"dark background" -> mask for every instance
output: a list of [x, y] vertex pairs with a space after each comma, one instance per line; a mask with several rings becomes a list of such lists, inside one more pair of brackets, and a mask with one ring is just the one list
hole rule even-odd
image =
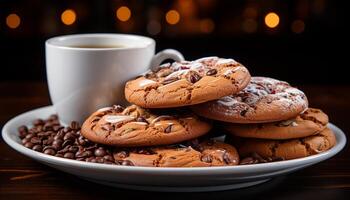
[[[103, 32], [112, 33], [129, 33], [145, 35], [155, 38], [157, 42], [157, 50], [168, 48], [174, 48], [180, 50], [188, 60], [210, 55], [234, 58], [248, 67], [253, 75], [269, 76], [289, 81], [295, 84], [344, 84], [349, 85], [350, 81], [346, 72], [349, 65], [346, 61], [346, 55], [342, 57], [340, 48], [345, 46], [345, 27], [348, 22], [345, 13], [346, 6], [338, 4], [341, 2], [326, 0], [298, 0], [292, 1], [270, 0], [241, 0], [237, 1], [193, 0], [162, 1], [154, 0], [145, 1], [139, 0], [126, 1], [120, 0], [107, 1], [93, 0], [32, 0], [28, 1], [18, 0], [0, 0], [0, 25], [1, 81], [46, 81], [45, 66], [44, 44], [45, 40], [56, 35]], [[276, 28], [268, 28], [264, 22], [265, 15], [270, 12], [276, 12], [281, 20]], [[76, 21], [71, 25], [65, 25], [61, 20], [61, 14], [67, 9], [73, 9], [76, 14]], [[131, 17], [125, 22], [120, 21], [116, 16], [116, 10], [122, 6], [127, 6], [131, 11]], [[174, 9], [180, 14], [180, 20], [176, 25], [171, 25], [166, 22], [165, 16], [168, 11]], [[17, 14], [21, 20], [17, 28], [9, 28], [5, 19], [12, 13]], [[291, 27], [295, 19], [305, 24], [304, 29], [300, 28], [296, 33]]]

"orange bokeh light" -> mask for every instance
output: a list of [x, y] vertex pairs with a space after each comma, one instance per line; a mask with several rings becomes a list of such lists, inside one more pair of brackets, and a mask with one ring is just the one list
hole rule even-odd
[[131, 16], [131, 11], [128, 7], [124, 6], [121, 6], [121, 7], [117, 9], [116, 14], [117, 17], [120, 21], [125, 22], [129, 20]]
[[74, 24], [74, 23], [76, 20], [76, 15], [75, 11], [71, 9], [68, 9], [64, 11], [61, 15], [61, 19], [62, 23], [64, 23], [66, 25], [70, 25]]
[[173, 25], [177, 24], [180, 20], [180, 15], [178, 11], [175, 10], [171, 10], [167, 12], [166, 15], [166, 19], [167, 23], [170, 23], [168, 24]]
[[275, 13], [273, 12], [268, 13], [265, 17], [265, 22], [266, 26], [270, 28], [274, 28], [278, 26], [280, 20], [279, 16]]
[[18, 27], [19, 27], [21, 20], [19, 16], [17, 14], [13, 13], [9, 15], [6, 18], [6, 23], [9, 28], [14, 29]]

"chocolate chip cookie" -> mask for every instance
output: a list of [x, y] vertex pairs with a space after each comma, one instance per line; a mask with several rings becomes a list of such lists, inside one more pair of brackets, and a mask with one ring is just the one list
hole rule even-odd
[[321, 153], [333, 147], [336, 143], [335, 136], [331, 129], [327, 127], [322, 131], [318, 134], [299, 139], [279, 140], [252, 139], [242, 138], [234, 138], [233, 141], [236, 146], [241, 157], [251, 156], [254, 152], [265, 158], [272, 158], [276, 157], [281, 158], [284, 160], [288, 160], [292, 159], [305, 157], [316, 154]]
[[226, 166], [235, 165], [239, 164], [239, 156], [234, 146], [221, 142], [210, 140], [202, 142], [196, 145], [175, 145], [159, 147], [150, 148], [146, 148], [120, 149], [115, 151], [114, 155], [114, 159], [123, 165], [143, 166], [152, 167], [199, 167], [222, 166]]
[[308, 102], [305, 94], [301, 91], [291, 86], [286, 82], [280, 81], [275, 79], [264, 77], [252, 77], [249, 85], [241, 91], [236, 94], [223, 97], [217, 100], [208, 102], [201, 104], [192, 106], [192, 110], [199, 115], [212, 119], [234, 123], [258, 123], [271, 122], [285, 120], [292, 118], [296, 116], [308, 107]]
[[294, 118], [277, 122], [266, 123], [256, 124], [239, 124], [227, 123], [223, 124], [223, 128], [233, 135], [241, 137], [253, 138], [268, 139], [286, 139], [301, 138], [316, 134], [320, 132], [325, 129], [328, 122], [328, 116], [319, 109], [312, 108], [308, 108], [306, 111]]
[[220, 98], [228, 95], [237, 93], [245, 87], [249, 83], [250, 75], [247, 69], [241, 64], [232, 59], [226, 59], [215, 57], [207, 57], [192, 61], [175, 62], [171, 64], [168, 63], [163, 65], [155, 72], [150, 72], [126, 83], [125, 90], [125, 97], [129, 102], [145, 108], [160, 108], [177, 107], [201, 103]]
[[126, 147], [147, 146], [173, 144], [195, 138], [205, 134], [211, 129], [211, 124], [200, 119], [193, 114], [183, 109], [181, 113], [161, 114], [166, 112], [159, 110], [157, 114], [148, 110], [142, 108], [135, 105], [132, 105], [124, 109], [122, 106], [115, 106], [101, 109], [92, 114], [84, 123], [81, 130], [82, 135], [91, 141], [102, 144]]

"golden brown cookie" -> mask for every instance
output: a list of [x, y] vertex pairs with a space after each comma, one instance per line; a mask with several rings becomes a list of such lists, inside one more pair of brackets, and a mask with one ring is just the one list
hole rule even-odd
[[291, 86], [286, 82], [280, 81], [275, 79], [264, 77], [252, 77], [249, 85], [237, 94], [226, 96], [217, 100], [195, 105], [191, 107], [197, 114], [212, 119], [234, 123], [259, 123], [279, 121], [293, 118], [303, 111], [308, 107], [308, 102], [305, 94], [301, 91]]
[[305, 157], [316, 154], [321, 153], [333, 147], [336, 143], [335, 135], [333, 134], [332, 130], [327, 127], [322, 131], [318, 134], [299, 139], [281, 140], [272, 140], [256, 139], [234, 138], [233, 141], [236, 146], [241, 157], [249, 156], [256, 153], [265, 158], [272, 158], [277, 157], [286, 160]]
[[116, 150], [114, 154], [114, 158], [122, 165], [145, 166], [150, 167], [201, 167], [222, 166], [226, 166], [237, 165], [239, 162], [239, 156], [234, 146], [221, 142], [209, 140], [194, 146], [176, 145], [159, 147], [149, 148], [130, 149]]
[[328, 116], [319, 109], [312, 108], [308, 108], [306, 111], [300, 114], [296, 117], [291, 119], [277, 122], [266, 123], [256, 124], [241, 124], [227, 123], [223, 124], [223, 128], [233, 135], [241, 137], [253, 138], [268, 139], [286, 139], [301, 138], [316, 134], [320, 132], [325, 129], [328, 122]]
[[82, 125], [81, 132], [83, 136], [94, 142], [102, 144], [126, 147], [161, 145], [171, 144], [180, 142], [195, 138], [205, 134], [211, 129], [211, 124], [201, 120], [192, 113], [182, 110], [183, 113], [171, 111], [171, 114], [164, 113], [167, 111], [158, 111], [158, 113], [151, 112], [135, 105], [132, 105], [124, 109], [120, 106], [115, 106], [101, 109], [92, 114]]
[[227, 95], [236, 93], [244, 88], [249, 83], [250, 75], [247, 69], [242, 65], [232, 59], [226, 59], [215, 57], [208, 57], [189, 62], [190, 61], [175, 62], [171, 64], [168, 63], [161, 66], [157, 72], [150, 72], [143, 76], [137, 78], [126, 83], [125, 90], [125, 97], [130, 102], [145, 108], [160, 108], [177, 107], [196, 104], [220, 98]]

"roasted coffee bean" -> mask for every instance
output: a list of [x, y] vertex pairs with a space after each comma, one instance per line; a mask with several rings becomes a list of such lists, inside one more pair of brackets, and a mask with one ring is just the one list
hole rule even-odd
[[77, 161], [85, 161], [85, 158], [76, 158]]
[[52, 123], [48, 123], [50, 122], [46, 123], [43, 127], [44, 132], [45, 131], [49, 131], [53, 130], [53, 126]]
[[23, 126], [25, 125], [21, 126], [18, 128], [19, 136], [22, 140], [28, 133], [28, 129], [27, 126]]
[[30, 141], [32, 142], [30, 143], [37, 144], [41, 144], [42, 142], [42, 140], [40, 138], [36, 137], [32, 137]]
[[240, 162], [240, 165], [256, 164], [259, 162], [258, 160], [252, 157], [245, 157], [247, 158], [243, 158]]
[[166, 133], [170, 133], [172, 128], [172, 124], [171, 124], [167, 126], [164, 131]]
[[64, 133], [67, 133], [71, 131], [71, 128], [69, 127], [65, 127], [63, 130]]
[[121, 165], [126, 166], [134, 166], [134, 164], [129, 160], [123, 160], [122, 162], [121, 160]]
[[208, 163], [211, 163], [212, 161], [212, 156], [210, 155], [205, 155], [201, 157], [201, 161]]
[[34, 145], [32, 149], [35, 151], [42, 152], [43, 149], [42, 146], [37, 144], [38, 145]]
[[59, 157], [64, 157], [64, 155], [60, 153], [58, 153], [54, 156]]
[[66, 133], [64, 137], [63, 136], [63, 140], [73, 140], [73, 142], [76, 138], [76, 134], [72, 131], [71, 131], [67, 133]]
[[83, 158], [81, 157], [87, 158], [85, 157], [90, 157], [94, 154], [90, 151], [83, 151], [79, 152], [79, 150], [76, 154], [77, 159], [78, 158]]
[[105, 155], [103, 158], [107, 161], [109, 161], [113, 162], [114, 160], [113, 156], [109, 155]]
[[43, 140], [43, 144], [45, 145], [49, 145], [53, 143], [54, 139], [52, 137], [48, 137], [50, 138]]
[[70, 127], [72, 130], [76, 130], [80, 129], [80, 126], [78, 122], [74, 121], [72, 121], [70, 125]]
[[139, 122], [143, 122], [148, 124], [148, 122], [144, 117], [140, 116], [141, 117], [138, 117], [136, 121]]
[[96, 157], [96, 161], [99, 163], [104, 163], [104, 161], [105, 161], [103, 157]]
[[30, 141], [31, 140], [27, 138], [23, 138], [21, 141], [23, 145], [24, 144]]
[[73, 153], [69, 152], [65, 153], [63, 157], [66, 158], [70, 159], [74, 159], [74, 157], [75, 157]]
[[53, 114], [49, 116], [48, 121], [57, 121], [58, 119], [58, 115], [54, 114]]
[[30, 133], [26, 135], [25, 138], [30, 139], [36, 135], [34, 133]]
[[99, 148], [94, 151], [94, 155], [98, 157], [104, 157], [102, 156], [106, 155], [106, 151], [102, 148], [101, 147]]
[[82, 136], [79, 136], [78, 141], [79, 144], [83, 146], [87, 145], [89, 142], [87, 139]]
[[79, 149], [79, 147], [77, 146], [69, 146], [68, 151], [74, 153], [76, 153]]
[[54, 127], [53, 125], [53, 131], [57, 131], [64, 128], [64, 127], [59, 125], [55, 125]]
[[156, 152], [155, 152], [150, 149], [138, 149], [137, 152], [138, 154], [142, 154], [149, 155], [156, 154]]
[[56, 153], [54, 149], [50, 148], [49, 148], [45, 150], [44, 151], [43, 153], [50, 155], [55, 155]]
[[125, 158], [129, 156], [129, 152], [127, 151], [121, 151], [117, 153], [116, 156], [120, 158]]
[[217, 70], [215, 69], [211, 69], [207, 71], [206, 74], [207, 76], [211, 76], [217, 74]]
[[30, 149], [34, 146], [34, 144], [30, 142], [26, 142], [25, 144], [24, 142], [24, 146], [27, 148], [31, 148]]
[[74, 140], [67, 139], [69, 140], [64, 140], [63, 144], [62, 142], [62, 147], [67, 147], [65, 146], [72, 145], [74, 142]]
[[44, 125], [45, 122], [41, 119], [36, 119], [38, 120], [33, 121], [33, 125], [36, 126], [40, 125]]
[[52, 142], [52, 146], [57, 150], [61, 148], [63, 141], [64, 140], [58, 139], [57, 139]]

